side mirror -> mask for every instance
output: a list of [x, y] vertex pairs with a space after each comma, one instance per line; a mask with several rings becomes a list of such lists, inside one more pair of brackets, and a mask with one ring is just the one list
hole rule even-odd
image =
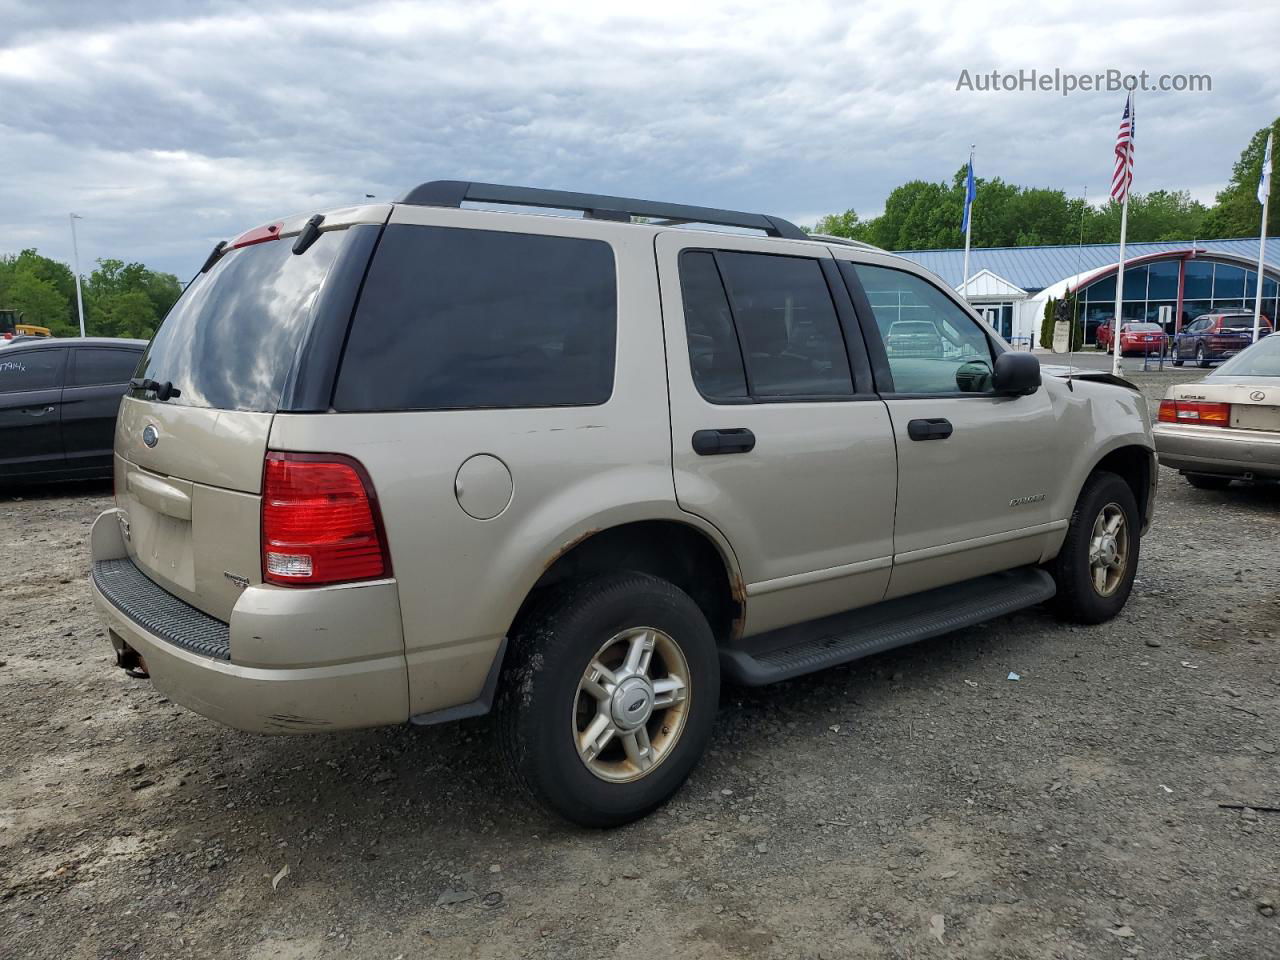
[[1039, 361], [1032, 353], [1009, 351], [998, 355], [995, 360], [993, 379], [993, 389], [996, 394], [1017, 396], [1033, 394], [1041, 385], [1041, 374]]

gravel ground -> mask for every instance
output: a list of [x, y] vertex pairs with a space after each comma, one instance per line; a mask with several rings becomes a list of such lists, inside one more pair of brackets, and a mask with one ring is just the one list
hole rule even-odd
[[[753, 957], [1029, 957], [1280, 958], [1280, 813], [1220, 808], [1221, 802], [1280, 808], [1280, 489], [1195, 490], [1164, 469], [1156, 526], [1145, 543], [1137, 587], [1123, 616], [1099, 628], [1066, 627], [1038, 609], [815, 676], [760, 690], [727, 689], [711, 753], [671, 805], [645, 821], [607, 834], [570, 828], [523, 806], [495, 760], [490, 721], [294, 739], [240, 735], [189, 713], [113, 668], [86, 586], [86, 537], [92, 518], [109, 504], [110, 488], [77, 486], [0, 502], [0, 539], [8, 559], [0, 599], [0, 738], [0, 957]], [[1192, 372], [1138, 375], [1151, 398]]]

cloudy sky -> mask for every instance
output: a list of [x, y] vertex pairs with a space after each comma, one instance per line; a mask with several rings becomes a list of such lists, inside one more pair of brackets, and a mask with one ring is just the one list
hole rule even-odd
[[1101, 195], [1107, 185], [1123, 93], [957, 92], [959, 72], [1044, 70], [1210, 73], [1212, 93], [1146, 93], [1138, 99], [1137, 190], [1184, 189], [1210, 201], [1249, 136], [1280, 113], [1280, 72], [1273, 63], [1280, 8], [1260, 0], [1015, 3], [643, 2], [280, 2], [0, 1], [0, 254], [31, 246], [69, 261], [68, 210], [79, 212], [82, 263], [110, 255], [190, 276], [215, 240], [283, 214], [321, 210], [371, 195], [390, 200], [423, 179], [472, 179], [611, 193], [768, 212], [803, 222], [848, 207], [874, 215], [892, 187], [910, 178], [949, 179], [976, 141], [978, 175]]

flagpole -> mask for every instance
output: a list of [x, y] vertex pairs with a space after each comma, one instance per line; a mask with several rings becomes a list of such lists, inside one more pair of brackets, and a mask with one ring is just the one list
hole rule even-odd
[[[965, 245], [963, 264], [963, 272], [961, 290], [962, 296], [968, 303], [967, 286], [969, 275], [969, 262], [973, 214], [972, 205], [966, 196], [966, 203], [969, 207], [965, 218], [966, 222]], [[971, 151], [967, 179], [972, 177], [972, 170], [974, 159], [974, 152], [977, 144], [971, 144]]]
[[1127, 222], [1127, 214], [1129, 202], [1129, 195], [1127, 190], [1122, 205], [1122, 214], [1120, 230], [1119, 253], [1116, 286], [1116, 297], [1113, 323], [1112, 342], [1113, 352], [1112, 373], [1118, 376], [1121, 371], [1121, 361], [1122, 349], [1120, 343], [1120, 331], [1122, 324], [1122, 308]]
[[[1264, 158], [1262, 180], [1266, 188], [1262, 198], [1262, 217], [1261, 221], [1259, 254], [1256, 287], [1252, 343], [1259, 341], [1261, 305], [1264, 282], [1265, 253], [1270, 191], [1270, 166], [1273, 134], [1269, 132]], [[1275, 331], [1275, 318], [1272, 318], [1273, 323], [1272, 327]]]
[[[1129, 197], [1132, 187], [1132, 175], [1131, 167], [1125, 172], [1128, 179], [1123, 196], [1119, 246], [1119, 253], [1116, 282], [1116, 294], [1112, 338], [1113, 357], [1112, 362], [1112, 373], [1116, 376], [1120, 376], [1122, 351], [1120, 336], [1122, 324], [1122, 312], [1126, 238]], [[1135, 97], [1131, 91], [1127, 103], [1127, 111], [1129, 122], [1129, 144], [1128, 149], [1132, 154], [1136, 123]]]

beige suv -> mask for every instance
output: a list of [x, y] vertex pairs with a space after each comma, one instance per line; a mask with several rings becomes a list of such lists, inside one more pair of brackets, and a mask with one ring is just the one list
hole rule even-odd
[[[115, 446], [115, 504], [92, 527], [92, 589], [120, 665], [194, 711], [245, 731], [298, 734], [397, 723], [431, 724], [500, 710], [501, 738], [516, 779], [549, 808], [580, 824], [615, 825], [647, 813], [677, 790], [708, 745], [723, 679], [756, 686], [842, 663], [1049, 600], [1074, 621], [1101, 622], [1126, 603], [1156, 491], [1152, 435], [1145, 401], [1132, 386], [1105, 375], [1044, 378], [1031, 354], [1014, 352], [935, 276], [896, 256], [804, 232], [777, 217], [618, 198], [441, 180], [416, 187], [402, 200], [272, 223], [217, 246], [151, 342], [120, 409]], [[930, 350], [886, 345], [887, 332], [903, 322], [934, 327]]]

